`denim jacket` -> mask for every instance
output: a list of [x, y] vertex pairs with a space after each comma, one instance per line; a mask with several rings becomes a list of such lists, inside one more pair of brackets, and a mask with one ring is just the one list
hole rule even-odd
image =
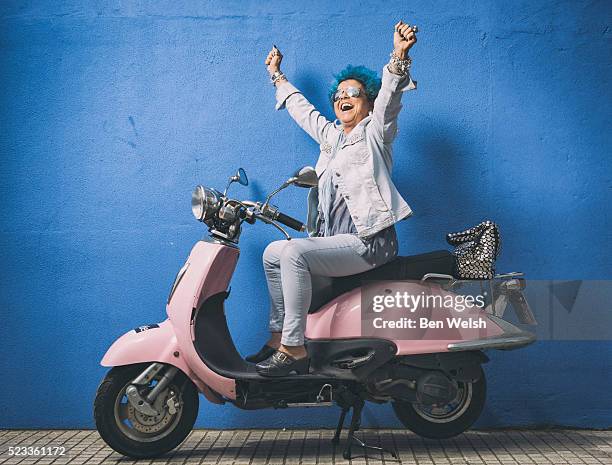
[[[392, 143], [397, 133], [397, 118], [401, 108], [401, 96], [404, 91], [416, 89], [416, 83], [408, 76], [400, 76], [390, 73], [385, 65], [382, 76], [382, 86], [374, 104], [373, 112], [365, 118], [347, 135], [343, 135], [343, 129], [326, 119], [291, 83], [284, 81], [276, 89], [276, 110], [286, 108], [291, 116], [320, 146], [320, 153], [315, 167], [318, 177], [327, 169], [332, 170], [339, 191], [346, 203], [360, 238], [365, 239], [411, 215], [412, 211], [392, 182]], [[311, 188], [308, 197], [308, 213], [307, 228], [309, 235], [315, 234], [318, 211], [318, 188]]]

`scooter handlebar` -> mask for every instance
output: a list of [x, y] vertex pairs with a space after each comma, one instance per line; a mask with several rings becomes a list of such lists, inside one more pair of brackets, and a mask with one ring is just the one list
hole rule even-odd
[[286, 226], [299, 232], [305, 231], [305, 226], [302, 222], [280, 212], [278, 212], [274, 219], [280, 223], [284, 224]]
[[305, 231], [306, 227], [302, 222], [287, 215], [279, 211], [277, 207], [271, 205], [265, 204], [262, 205], [260, 202], [246, 201], [241, 202], [244, 206], [255, 207], [255, 211], [262, 215], [258, 218], [265, 219], [266, 222], [270, 220], [278, 222], [286, 226], [299, 232]]

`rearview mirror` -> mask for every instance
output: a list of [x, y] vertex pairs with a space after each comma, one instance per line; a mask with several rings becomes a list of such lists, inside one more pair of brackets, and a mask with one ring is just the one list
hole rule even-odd
[[282, 190], [291, 185], [295, 185], [299, 187], [308, 187], [306, 188], [316, 187], [318, 184], [318, 178], [315, 169], [310, 166], [306, 166], [297, 170], [292, 177], [291, 177], [286, 181], [277, 189], [272, 192], [268, 195], [264, 204], [266, 208], [269, 202], [272, 197]]
[[239, 168], [236, 174], [232, 177], [232, 181], [235, 181], [244, 186], [248, 186], [248, 178], [243, 168]]
[[234, 176], [231, 176], [228, 181], [228, 183], [223, 193], [223, 196], [225, 196], [229, 187], [233, 182], [237, 182], [242, 185], [247, 187], [248, 183], [248, 179], [246, 173], [243, 168], [239, 168]]
[[296, 171], [291, 179], [286, 181], [299, 187], [304, 187], [308, 188], [317, 187], [318, 183], [318, 177], [314, 168], [310, 166], [306, 166], [301, 168]]

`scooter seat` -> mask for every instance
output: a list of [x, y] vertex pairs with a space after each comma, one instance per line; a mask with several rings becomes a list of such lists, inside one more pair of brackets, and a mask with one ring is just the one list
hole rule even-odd
[[326, 303], [340, 295], [358, 287], [365, 281], [388, 280], [421, 280], [427, 273], [435, 273], [453, 275], [455, 264], [455, 258], [448, 250], [439, 250], [411, 256], [398, 256], [393, 260], [377, 268], [358, 274], [331, 279], [331, 284], [317, 296], [313, 296], [312, 303], [308, 313], [314, 313]]

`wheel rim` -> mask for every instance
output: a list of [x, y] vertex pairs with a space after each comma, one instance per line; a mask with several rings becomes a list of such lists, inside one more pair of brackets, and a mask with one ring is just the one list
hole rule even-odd
[[[157, 411], [161, 412], [159, 416], [147, 416], [137, 411], [129, 402], [126, 393], [126, 389], [131, 384], [131, 380], [123, 386], [115, 399], [114, 412], [115, 423], [121, 432], [130, 439], [141, 442], [152, 442], [160, 440], [170, 434], [178, 425], [183, 413], [183, 407], [182, 392], [176, 385], [172, 383], [163, 391], [158, 396], [153, 406]], [[178, 403], [175, 414], [170, 413], [166, 403], [173, 395]]]
[[457, 396], [449, 403], [442, 405], [426, 405], [418, 403], [412, 403], [414, 409], [417, 414], [429, 422], [438, 423], [447, 423], [453, 421], [462, 416], [471, 404], [473, 393], [473, 388], [472, 383], [459, 382], [457, 386]]

